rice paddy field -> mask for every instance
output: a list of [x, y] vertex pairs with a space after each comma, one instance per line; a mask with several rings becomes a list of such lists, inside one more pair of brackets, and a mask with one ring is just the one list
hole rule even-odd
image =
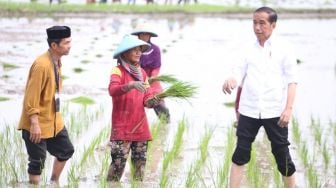
[[[251, 20], [220, 17], [185, 16], [121, 15], [89, 15], [66, 17], [59, 15], [55, 17], [0, 17], [0, 146], [0, 187], [28, 187], [27, 164], [28, 158], [20, 132], [16, 130], [21, 111], [24, 90], [27, 76], [30, 66], [36, 57], [47, 50], [47, 46], [45, 29], [55, 24], [68, 25], [72, 28], [72, 48], [69, 55], [63, 57], [63, 91], [61, 99], [63, 117], [70, 136], [75, 148], [75, 154], [67, 163], [60, 180], [60, 187], [176, 187], [180, 188], [209, 187], [221, 188], [227, 187], [231, 156], [235, 146], [235, 116], [232, 105], [235, 95], [225, 95], [220, 91], [228, 69], [239, 53], [240, 46], [254, 38]], [[163, 65], [160, 73], [173, 75], [177, 78], [197, 86], [197, 95], [189, 100], [167, 99], [166, 103], [171, 113], [171, 122], [167, 124], [157, 118], [153, 110], [146, 109], [154, 140], [149, 143], [145, 180], [141, 183], [131, 180], [131, 171], [128, 163], [124, 175], [119, 183], [110, 183], [105, 180], [110, 160], [109, 136], [110, 132], [112, 103], [107, 90], [111, 68], [117, 64], [111, 55], [124, 34], [131, 32], [138, 23], [145, 20], [151, 23], [160, 36], [152, 41], [161, 47]], [[336, 52], [336, 19], [315, 18], [311, 19], [281, 19], [281, 14], [275, 34], [279, 35], [292, 43], [298, 58], [300, 78], [293, 117], [290, 126], [290, 150], [297, 167], [297, 187], [336, 187]], [[243, 187], [283, 187], [281, 176], [278, 172], [271, 151], [269, 142], [262, 128], [253, 146], [252, 156], [243, 179]], [[43, 172], [41, 186], [48, 188], [53, 158], [48, 154], [45, 168]]]

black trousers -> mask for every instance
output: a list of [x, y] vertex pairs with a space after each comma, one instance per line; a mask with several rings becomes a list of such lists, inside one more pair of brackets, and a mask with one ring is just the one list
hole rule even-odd
[[290, 176], [296, 171], [295, 166], [291, 158], [288, 147], [290, 144], [288, 140], [288, 127], [281, 128], [277, 123], [280, 117], [275, 118], [265, 119], [258, 119], [252, 118], [242, 115], [240, 115], [236, 134], [238, 139], [236, 148], [234, 153], [232, 157], [232, 162], [238, 165], [243, 165], [249, 162], [250, 158], [251, 148], [252, 143], [255, 139], [258, 132], [261, 126], [263, 126], [268, 137], [271, 143], [272, 152], [275, 158], [277, 165], [278, 169], [283, 176]]

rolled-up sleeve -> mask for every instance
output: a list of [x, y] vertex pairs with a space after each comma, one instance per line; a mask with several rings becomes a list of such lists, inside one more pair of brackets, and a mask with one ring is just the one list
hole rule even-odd
[[292, 50], [289, 50], [286, 56], [285, 57], [284, 62], [284, 66], [283, 68], [285, 77], [287, 84], [294, 83], [298, 84], [298, 68], [295, 56], [294, 55]]
[[24, 104], [25, 112], [26, 112], [28, 116], [30, 116], [34, 114], [39, 114], [40, 112], [39, 105], [40, 107], [41, 98], [41, 94], [43, 89], [45, 85], [46, 75], [47, 70], [45, 67], [41, 66], [33, 65], [30, 71], [30, 73], [26, 89], [25, 100]]

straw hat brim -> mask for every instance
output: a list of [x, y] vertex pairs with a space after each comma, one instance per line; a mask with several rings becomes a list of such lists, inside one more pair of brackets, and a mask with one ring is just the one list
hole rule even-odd
[[128, 35], [126, 35], [122, 40], [115, 51], [113, 55], [113, 58], [118, 58], [119, 55], [126, 51], [136, 47], [140, 46], [143, 52], [147, 50], [150, 46], [151, 45], [139, 39], [134, 36]]

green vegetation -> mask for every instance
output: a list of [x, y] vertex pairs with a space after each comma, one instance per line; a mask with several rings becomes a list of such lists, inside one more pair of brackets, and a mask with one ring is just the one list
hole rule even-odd
[[6, 101], [11, 99], [7, 97], [1, 97], [0, 95], [0, 102], [2, 101]]
[[154, 77], [150, 77], [148, 81], [149, 81], [150, 84], [157, 81], [165, 82], [170, 83], [174, 83], [178, 81], [178, 79], [172, 75], [161, 75]]
[[13, 64], [7, 63], [1, 63], [4, 65], [2, 65], [4, 70], [9, 70], [14, 69], [20, 67], [18, 66]]
[[81, 96], [74, 98], [70, 100], [72, 102], [81, 104], [86, 105], [94, 104], [96, 102], [92, 99], [84, 96]]
[[223, 104], [227, 107], [234, 107], [235, 106], [235, 102], [226, 102]]
[[193, 4], [181, 6], [177, 5], [160, 5], [156, 4], [142, 5], [113, 4], [93, 4], [89, 5], [83, 4], [69, 4], [67, 3], [53, 6], [49, 6], [49, 4], [35, 3], [24, 3], [4, 2], [0, 2], [0, 10], [15, 13], [42, 13], [51, 14], [57, 12], [71, 13], [82, 12], [95, 12], [128, 13], [175, 13], [179, 12], [184, 13], [228, 13], [243, 12], [250, 13], [252, 9], [251, 8], [234, 6], [225, 6], [202, 4]]
[[166, 89], [161, 93], [157, 94], [157, 97], [162, 98], [170, 97], [172, 98], [187, 99], [192, 97], [196, 94], [197, 90], [197, 87], [189, 83], [180, 81], [176, 81], [178, 82], [173, 83], [170, 87]]
[[84, 69], [80, 68], [75, 68], [72, 70], [76, 73], [80, 73], [84, 71]]

